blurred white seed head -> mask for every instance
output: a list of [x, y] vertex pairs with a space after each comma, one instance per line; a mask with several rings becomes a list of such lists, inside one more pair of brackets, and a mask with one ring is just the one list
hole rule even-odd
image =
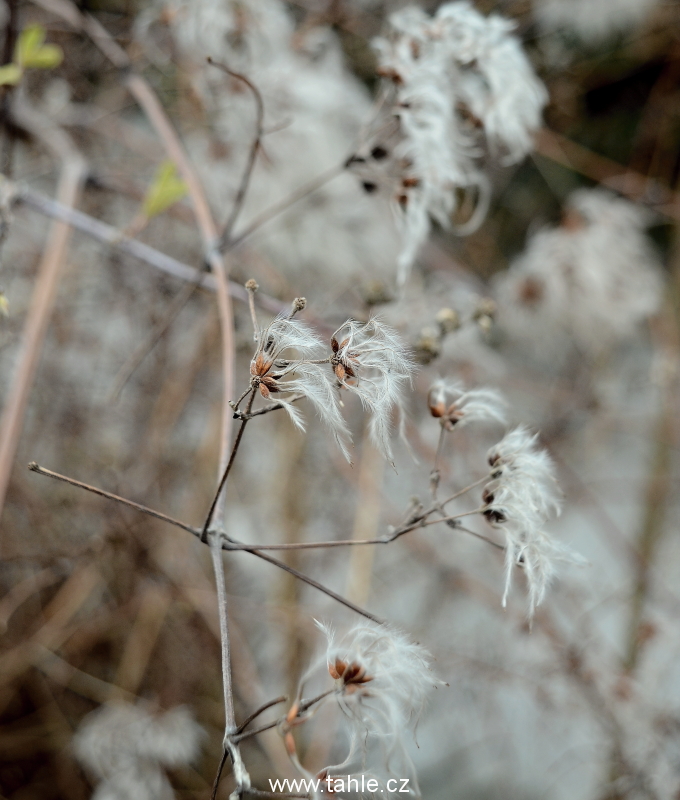
[[375, 168], [393, 179], [395, 210], [402, 222], [403, 242], [399, 263], [402, 282], [429, 232], [431, 218], [448, 228], [458, 204], [456, 189], [471, 189], [477, 196], [476, 210], [459, 232], [469, 232], [483, 220], [490, 193], [489, 183], [480, 166], [480, 157], [487, 151], [510, 163], [520, 160], [532, 147], [532, 132], [540, 126], [542, 110], [547, 101], [547, 93], [524, 54], [519, 40], [511, 34], [514, 23], [497, 15], [483, 16], [466, 1], [442, 4], [433, 17], [413, 5], [391, 14], [387, 33], [373, 42], [379, 58], [379, 73], [390, 82], [391, 103], [386, 104], [386, 114], [397, 122], [396, 127], [382, 118], [371, 154]]
[[73, 739], [74, 752], [80, 763], [100, 781], [93, 797], [97, 800], [128, 800], [133, 797], [137, 800], [170, 800], [173, 796], [172, 788], [163, 769], [189, 764], [196, 758], [204, 732], [186, 707], [178, 707], [161, 714], [152, 714], [143, 707], [126, 704], [116, 704], [101, 707], [90, 714], [83, 720]]
[[531, 434], [525, 427], [518, 427], [508, 433], [488, 454], [488, 461], [491, 468], [491, 479], [483, 489], [484, 513], [489, 523], [504, 533], [506, 541], [506, 575], [503, 603], [505, 607], [515, 565], [522, 565], [526, 577], [529, 595], [529, 617], [533, 616], [535, 608], [543, 600], [548, 585], [555, 573], [555, 560], [570, 558], [568, 550], [545, 533], [544, 527], [551, 517], [559, 515], [561, 508], [561, 494], [557, 484], [553, 462], [547, 452], [537, 446], [537, 434]]
[[[279, 202], [347, 157], [371, 111], [371, 98], [364, 84], [346, 67], [339, 39], [329, 26], [302, 25], [298, 27], [289, 5], [279, 0], [249, 0], [245, 2], [222, 0], [157, 0], [142, 14], [136, 32], [151, 60], [179, 64], [192, 89], [192, 99], [203, 107], [184, 139], [215, 208], [230, 210], [253, 139], [256, 121], [253, 98], [241, 83], [206, 63], [206, 55], [249, 77], [259, 89], [264, 100], [266, 136], [261, 155], [257, 158], [244, 209], [234, 232], [247, 225], [265, 208]], [[292, 206], [248, 239], [258, 261], [271, 260], [287, 279], [309, 292], [312, 282], [345, 274], [348, 283], [365, 275], [391, 277], [398, 250], [389, 206], [365, 195], [353, 177], [341, 174]]]
[[566, 343], [572, 342], [583, 352], [592, 354], [634, 334], [640, 323], [657, 311], [661, 301], [663, 282], [659, 261], [644, 231], [651, 219], [643, 209], [603, 189], [574, 191], [567, 202], [563, 225], [538, 231], [529, 241], [525, 251], [497, 281], [495, 286], [499, 312], [498, 321], [511, 337], [540, 356], [551, 357], [562, 352]]
[[341, 387], [357, 395], [370, 414], [369, 432], [374, 443], [389, 460], [393, 459], [390, 438], [392, 416], [395, 411], [403, 415], [403, 393], [411, 382], [414, 366], [407, 347], [397, 332], [375, 316], [365, 323], [349, 320], [334, 333], [331, 339], [331, 364], [336, 378]]
[[442, 425], [448, 430], [466, 425], [471, 422], [497, 422], [503, 424], [506, 420], [505, 410], [507, 405], [501, 394], [493, 389], [479, 389], [467, 390], [458, 382], [440, 378], [433, 383], [428, 394], [428, 404], [431, 415], [439, 420]]

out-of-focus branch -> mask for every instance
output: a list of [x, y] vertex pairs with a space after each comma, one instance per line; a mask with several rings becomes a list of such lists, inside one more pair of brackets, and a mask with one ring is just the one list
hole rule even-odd
[[111, 63], [122, 71], [124, 84], [145, 113], [148, 120], [161, 140], [168, 156], [174, 163], [186, 185], [203, 242], [205, 260], [212, 270], [215, 280], [223, 344], [223, 394], [219, 477], [224, 472], [230, 449], [230, 437], [232, 417], [227, 400], [232, 396], [234, 351], [233, 334], [233, 319], [224, 262], [217, 248], [218, 232], [203, 188], [170, 121], [157, 97], [145, 79], [134, 71], [130, 58], [103, 26], [93, 16], [80, 12], [76, 5], [66, 0], [34, 0], [35, 4], [67, 21], [72, 27], [87, 34]]
[[[0, 516], [3, 505], [21, 432], [30, 392], [52, 310], [64, 260], [66, 256], [71, 232], [70, 224], [57, 220], [51, 226], [40, 264], [30, 307], [24, 328], [22, 347], [17, 369], [10, 387], [0, 423]], [[16, 97], [12, 113], [14, 122], [39, 141], [61, 165], [57, 194], [58, 201], [69, 209], [76, 205], [86, 173], [85, 160], [67, 135], [47, 117], [32, 108]]]
[[226, 252], [237, 248], [260, 227], [335, 178], [344, 172], [346, 165], [346, 161], [329, 169], [281, 200], [259, 214], [236, 236], [223, 244]]
[[256, 121], [255, 132], [242, 178], [231, 211], [220, 236], [217, 246], [221, 251], [230, 239], [234, 226], [243, 206], [259, 149], [264, 131], [264, 103], [260, 91], [248, 77], [240, 73], [233, 71], [223, 64], [215, 61], [208, 56], [208, 63], [223, 71], [230, 76], [244, 83], [252, 93], [256, 106]]
[[[185, 281], [200, 281], [199, 286], [210, 291], [216, 291], [216, 280], [210, 272], [201, 274], [199, 270], [135, 239], [128, 237], [116, 228], [42, 194], [20, 183], [13, 183], [3, 179], [5, 189], [13, 201], [51, 218], [63, 221], [79, 231], [117, 250], [161, 271]], [[254, 300], [260, 307], [269, 312], [277, 314], [288, 310], [289, 306], [259, 291]], [[228, 286], [230, 295], [241, 302], [248, 303], [248, 293], [241, 284], [229, 280]]]
[[680, 195], [668, 187], [639, 173], [633, 171], [612, 160], [600, 155], [557, 133], [544, 128], [537, 133], [535, 140], [535, 151], [540, 155], [562, 165], [622, 194], [632, 200], [648, 205], [660, 214], [675, 220], [680, 220]]
[[672, 260], [671, 280], [668, 287], [665, 307], [660, 320], [659, 351], [665, 355], [665, 369], [660, 376], [660, 405], [653, 433], [653, 450], [645, 494], [643, 517], [635, 546], [636, 552], [636, 575], [632, 598], [627, 638], [623, 660], [624, 671], [631, 673], [635, 670], [645, 638], [642, 633], [643, 618], [651, 582], [651, 572], [664, 531], [667, 510], [672, 499], [672, 454], [675, 440], [678, 387], [678, 357], [680, 353], [680, 226], [676, 226], [676, 238]]

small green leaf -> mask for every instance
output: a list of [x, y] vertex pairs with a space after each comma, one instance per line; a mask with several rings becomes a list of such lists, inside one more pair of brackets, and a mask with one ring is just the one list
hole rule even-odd
[[175, 164], [169, 160], [160, 165], [148, 190], [143, 203], [143, 212], [147, 218], [151, 218], [163, 212], [187, 194], [187, 185], [177, 175]]
[[0, 291], [0, 316], [5, 316], [5, 317], [9, 315], [9, 303], [4, 293]]
[[37, 50], [41, 47], [44, 42], [46, 34], [45, 29], [39, 25], [35, 25], [25, 28], [20, 34], [16, 43], [14, 62], [21, 66], [25, 66], [28, 58], [29, 60]]
[[63, 59], [63, 51], [58, 45], [48, 44], [43, 46], [32, 55], [25, 65], [26, 67], [42, 69], [51, 69], [60, 65]]
[[59, 46], [51, 44], [44, 45], [46, 30], [40, 25], [26, 27], [21, 33], [16, 46], [14, 60], [19, 67], [28, 68], [50, 69], [59, 65], [63, 59], [63, 52]]
[[16, 85], [22, 77], [23, 71], [20, 67], [12, 63], [4, 66], [0, 67], [0, 86], [5, 85]]

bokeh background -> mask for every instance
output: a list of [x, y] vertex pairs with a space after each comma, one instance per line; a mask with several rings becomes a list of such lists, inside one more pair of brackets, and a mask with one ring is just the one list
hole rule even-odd
[[[437, 376], [498, 389], [508, 398], [510, 422], [536, 429], [556, 462], [566, 508], [549, 533], [585, 558], [582, 566], [564, 565], [530, 627], [521, 575], [503, 610], [503, 555], [474, 538], [442, 526], [415, 532], [387, 547], [290, 552], [287, 562], [405, 629], [433, 653], [436, 676], [449, 685], [434, 689], [411, 746], [424, 798], [584, 799], [680, 797], [680, 541], [678, 537], [678, 402], [680, 250], [680, 4], [671, 0], [521, 0], [475, 3], [477, 10], [509, 17], [550, 97], [532, 154], [512, 167], [490, 154], [483, 164], [494, 188], [488, 215], [478, 230], [462, 238], [436, 225], [403, 288], [395, 280], [398, 239], [388, 202], [346, 170], [263, 225], [228, 257], [233, 281], [253, 279], [284, 308], [297, 295], [309, 301], [304, 316], [326, 334], [348, 317], [380, 313], [410, 344], [420, 365], [407, 403], [406, 446], [396, 440], [394, 470], [366, 437], [366, 419], [355, 397], [344, 403], [356, 444], [351, 468], [312, 413], [304, 436], [279, 412], [250, 423], [228, 493], [226, 529], [247, 542], [273, 542], [376, 537], [401, 518], [412, 497], [425, 499], [440, 426], [427, 414], [426, 391]], [[186, 705], [203, 732], [194, 762], [168, 771], [176, 798], [208, 798], [220, 752], [223, 722], [218, 619], [209, 551], [187, 533], [26, 469], [30, 460], [199, 526], [215, 486], [222, 398], [220, 329], [214, 291], [197, 288], [157, 337], [187, 284], [75, 231], [60, 273], [0, 517], [0, 797], [19, 800], [91, 797], [96, 783], [74, 756], [73, 739], [87, 714], [110, 702], [140, 703], [153, 714]], [[153, 88], [184, 142], [219, 221], [227, 217], [252, 140], [255, 105], [242, 84], [205, 64], [206, 55], [239, 66], [263, 93], [266, 131], [237, 233], [261, 212], [348, 158], [379, 86], [371, 43], [398, 4], [358, 0], [170, 0], [163, 2], [101, 0], [76, 4], [109, 30]], [[54, 197], [61, 167], [53, 146], [63, 136], [84, 161], [87, 177], [77, 208], [192, 266], [200, 265], [203, 245], [187, 198], [140, 224], [140, 206], [166, 153], [122, 78], [88, 36], [67, 23], [61, 3], [6, 0], [0, 7], [6, 65], [21, 31], [38, 23], [65, 55], [58, 67], [27, 70], [19, 86], [0, 86], [2, 170], [8, 181]], [[314, 619], [351, 626], [353, 614], [294, 578], [241, 552], [225, 556], [231, 613], [237, 718], [278, 694], [294, 695], [299, 678], [324, 647]], [[13, 197], [7, 180], [1, 186], [0, 398], [5, 400], [25, 358], [25, 327], [52, 221]], [[468, 426], [448, 441], [441, 482], [458, 489], [483, 475], [486, 450], [503, 435], [498, 428]], [[342, 750], [341, 720], [328, 709], [299, 731], [302, 761], [315, 771]], [[277, 731], [269, 731], [243, 749], [256, 786], [268, 788], [267, 777], [294, 775]], [[253, 336], [247, 304], [234, 300], [235, 394], [246, 388]], [[121, 389], [121, 371], [149, 336], [158, 340]], [[217, 796], [227, 798], [232, 782], [227, 774]]]

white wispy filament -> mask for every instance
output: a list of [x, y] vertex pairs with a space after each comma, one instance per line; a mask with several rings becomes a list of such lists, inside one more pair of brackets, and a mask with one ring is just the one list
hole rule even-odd
[[478, 192], [477, 210], [461, 232], [472, 230], [483, 218], [489, 193], [488, 181], [480, 165], [480, 157], [487, 151], [509, 163], [521, 160], [532, 147], [532, 132], [540, 126], [542, 110], [547, 101], [547, 93], [523, 51], [519, 40], [511, 34], [515, 23], [497, 15], [483, 16], [467, 2], [453, 2], [440, 6], [433, 18], [418, 7], [408, 7], [390, 15], [387, 34], [373, 43], [379, 58], [379, 73], [389, 81], [394, 98], [389, 110], [398, 123], [397, 141], [388, 162], [402, 177], [395, 195], [395, 205], [403, 224], [403, 245], [399, 263], [402, 282], [430, 228], [430, 217], [447, 228], [457, 207], [456, 189], [470, 187]]
[[304, 420], [300, 411], [282, 395], [301, 394], [311, 402], [319, 416], [332, 432], [346, 458], [350, 460], [348, 446], [351, 436], [341, 413], [337, 395], [327, 363], [325, 343], [306, 323], [285, 317], [279, 317], [258, 333], [258, 345], [251, 362], [251, 386], [259, 391], [263, 397], [280, 403], [300, 430], [304, 430]]
[[571, 557], [567, 549], [555, 541], [544, 531], [544, 527], [551, 517], [559, 515], [561, 508], [561, 496], [555, 477], [554, 465], [548, 453], [537, 446], [537, 435], [520, 426], [511, 431], [489, 451], [488, 459], [492, 472], [490, 481], [483, 490], [484, 514], [491, 524], [504, 533], [506, 541], [506, 574], [503, 602], [505, 607], [515, 565], [520, 564], [525, 572], [529, 594], [529, 617], [533, 615], [535, 608], [543, 599], [548, 585], [555, 572], [555, 560]]
[[398, 333], [374, 316], [366, 323], [349, 320], [334, 333], [331, 342], [333, 353], [330, 360], [340, 386], [357, 395], [370, 414], [369, 432], [375, 444], [389, 460], [393, 460], [390, 439], [392, 414], [396, 410], [402, 414], [403, 393], [410, 383], [414, 367], [404, 343]]
[[387, 773], [393, 768], [408, 769], [413, 775], [412, 766], [404, 745], [404, 736], [409, 726], [416, 721], [425, 703], [427, 692], [437, 683], [430, 670], [431, 655], [421, 646], [413, 642], [396, 627], [365, 622], [356, 625], [341, 637], [337, 637], [329, 626], [317, 623], [327, 638], [326, 665], [336, 684], [336, 698], [349, 721], [351, 743], [349, 759], [357, 749], [363, 751], [372, 743], [378, 743], [382, 747]]
[[439, 379], [432, 384], [428, 394], [428, 405], [432, 416], [436, 417], [447, 430], [451, 430], [455, 427], [461, 427], [471, 422], [492, 422], [505, 423], [505, 412], [506, 402], [499, 392], [486, 388], [467, 390], [458, 382], [444, 379]]

